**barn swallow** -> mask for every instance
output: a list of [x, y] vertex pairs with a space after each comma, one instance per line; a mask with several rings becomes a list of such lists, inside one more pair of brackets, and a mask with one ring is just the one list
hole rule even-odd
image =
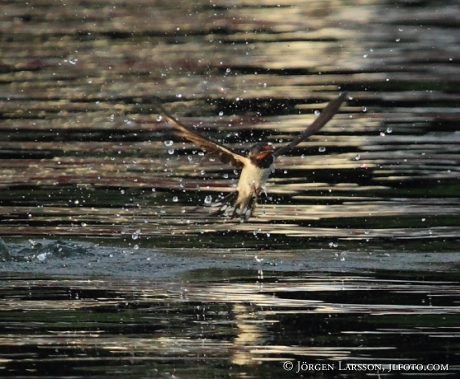
[[247, 221], [254, 211], [260, 193], [267, 191], [265, 186], [269, 176], [274, 170], [274, 163], [277, 157], [288, 152], [301, 142], [311, 136], [320, 129], [336, 114], [346, 97], [346, 92], [342, 92], [336, 99], [329, 102], [318, 117], [301, 133], [289, 143], [277, 149], [270, 142], [258, 142], [252, 146], [247, 157], [196, 132], [193, 127], [187, 126], [180, 122], [173, 116], [157, 101], [153, 99], [153, 105], [158, 109], [159, 113], [173, 128], [177, 130], [179, 135], [193, 143], [225, 164], [229, 164], [241, 170], [239, 181], [235, 191], [224, 197], [220, 202], [215, 204], [220, 207], [216, 214], [227, 214], [228, 209], [233, 209], [232, 218], [239, 217], [241, 222]]

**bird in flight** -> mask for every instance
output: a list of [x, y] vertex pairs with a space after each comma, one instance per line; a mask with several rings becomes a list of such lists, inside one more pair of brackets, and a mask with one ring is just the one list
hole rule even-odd
[[215, 214], [228, 215], [228, 210], [232, 210], [231, 218], [239, 217], [241, 222], [247, 221], [254, 211], [260, 193], [266, 190], [265, 186], [269, 176], [274, 170], [274, 163], [277, 157], [288, 152], [301, 142], [315, 133], [320, 129], [336, 114], [346, 97], [346, 92], [342, 92], [336, 99], [329, 102], [318, 117], [301, 133], [287, 144], [277, 149], [269, 142], [258, 142], [252, 146], [247, 157], [196, 132], [193, 127], [183, 124], [172, 115], [157, 101], [153, 99], [153, 105], [158, 109], [159, 113], [173, 128], [177, 130], [179, 135], [193, 143], [225, 164], [229, 164], [241, 170], [239, 181], [236, 190], [227, 195], [217, 204], [220, 208]]

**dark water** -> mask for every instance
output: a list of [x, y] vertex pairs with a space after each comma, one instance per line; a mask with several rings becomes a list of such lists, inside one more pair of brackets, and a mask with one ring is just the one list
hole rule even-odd
[[[458, 1], [222, 1], [57, 2], [44, 0], [31, 2], [0, 1], [0, 374], [4, 377], [30, 378], [93, 377], [174, 378], [407, 377], [457, 377], [460, 348], [459, 286], [460, 192], [460, 90], [460, 10]], [[203, 155], [193, 145], [178, 138], [153, 110], [150, 98], [155, 97], [184, 122], [235, 149], [243, 151], [262, 138], [281, 146], [313, 120], [316, 112], [343, 90], [350, 92], [346, 104], [323, 130], [280, 159], [254, 217], [245, 224], [213, 216], [209, 204], [236, 185], [238, 172]]]
[[[9, 267], [14, 273], [4, 273], [0, 290], [2, 375], [6, 377], [107, 377], [115, 373], [132, 377], [246, 377], [287, 377], [294, 374], [323, 377], [398, 376], [403, 373], [456, 376], [458, 368], [458, 329], [460, 290], [457, 253], [426, 253], [334, 251], [334, 249], [261, 252], [256, 256], [249, 249], [227, 253], [221, 249], [209, 249], [205, 252], [192, 249], [117, 248], [82, 242], [36, 240], [28, 246], [11, 242]], [[316, 365], [309, 372], [296, 373], [298, 362]], [[352, 370], [352, 364], [369, 365], [364, 372]], [[291, 373], [282, 367], [289, 361], [295, 365]]]

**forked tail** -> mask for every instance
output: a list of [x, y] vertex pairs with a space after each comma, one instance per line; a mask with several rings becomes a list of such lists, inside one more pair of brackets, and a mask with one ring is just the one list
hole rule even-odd
[[221, 199], [217, 202], [212, 205], [219, 208], [212, 214], [222, 216], [230, 216], [231, 218], [235, 218], [239, 217], [240, 222], [246, 222], [253, 213], [256, 207], [257, 203], [257, 197], [254, 195], [239, 201], [239, 191], [235, 191], [230, 193]]

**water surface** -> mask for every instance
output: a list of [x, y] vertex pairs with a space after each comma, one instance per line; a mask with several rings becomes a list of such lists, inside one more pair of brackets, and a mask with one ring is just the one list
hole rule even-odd
[[[397, 377], [411, 375], [456, 377], [459, 351], [459, 141], [459, 26], [457, 2], [399, 1], [245, 1], [223, 2], [103, 1], [59, 3], [43, 0], [36, 2], [3, 2], [0, 18], [0, 288], [0, 374], [6, 377], [91, 377], [180, 378]], [[246, 224], [213, 216], [209, 204], [236, 186], [238, 172], [203, 155], [195, 146], [177, 137], [152, 109], [151, 97], [157, 98], [184, 123], [196, 125], [198, 131], [243, 152], [261, 138], [281, 146], [313, 120], [316, 112], [343, 90], [350, 92], [346, 104], [326, 127], [280, 160], [253, 218]], [[362, 371], [341, 369], [348, 364], [372, 364]], [[296, 373], [299, 363], [314, 364], [313, 369]], [[391, 364], [425, 365], [396, 370]]]

